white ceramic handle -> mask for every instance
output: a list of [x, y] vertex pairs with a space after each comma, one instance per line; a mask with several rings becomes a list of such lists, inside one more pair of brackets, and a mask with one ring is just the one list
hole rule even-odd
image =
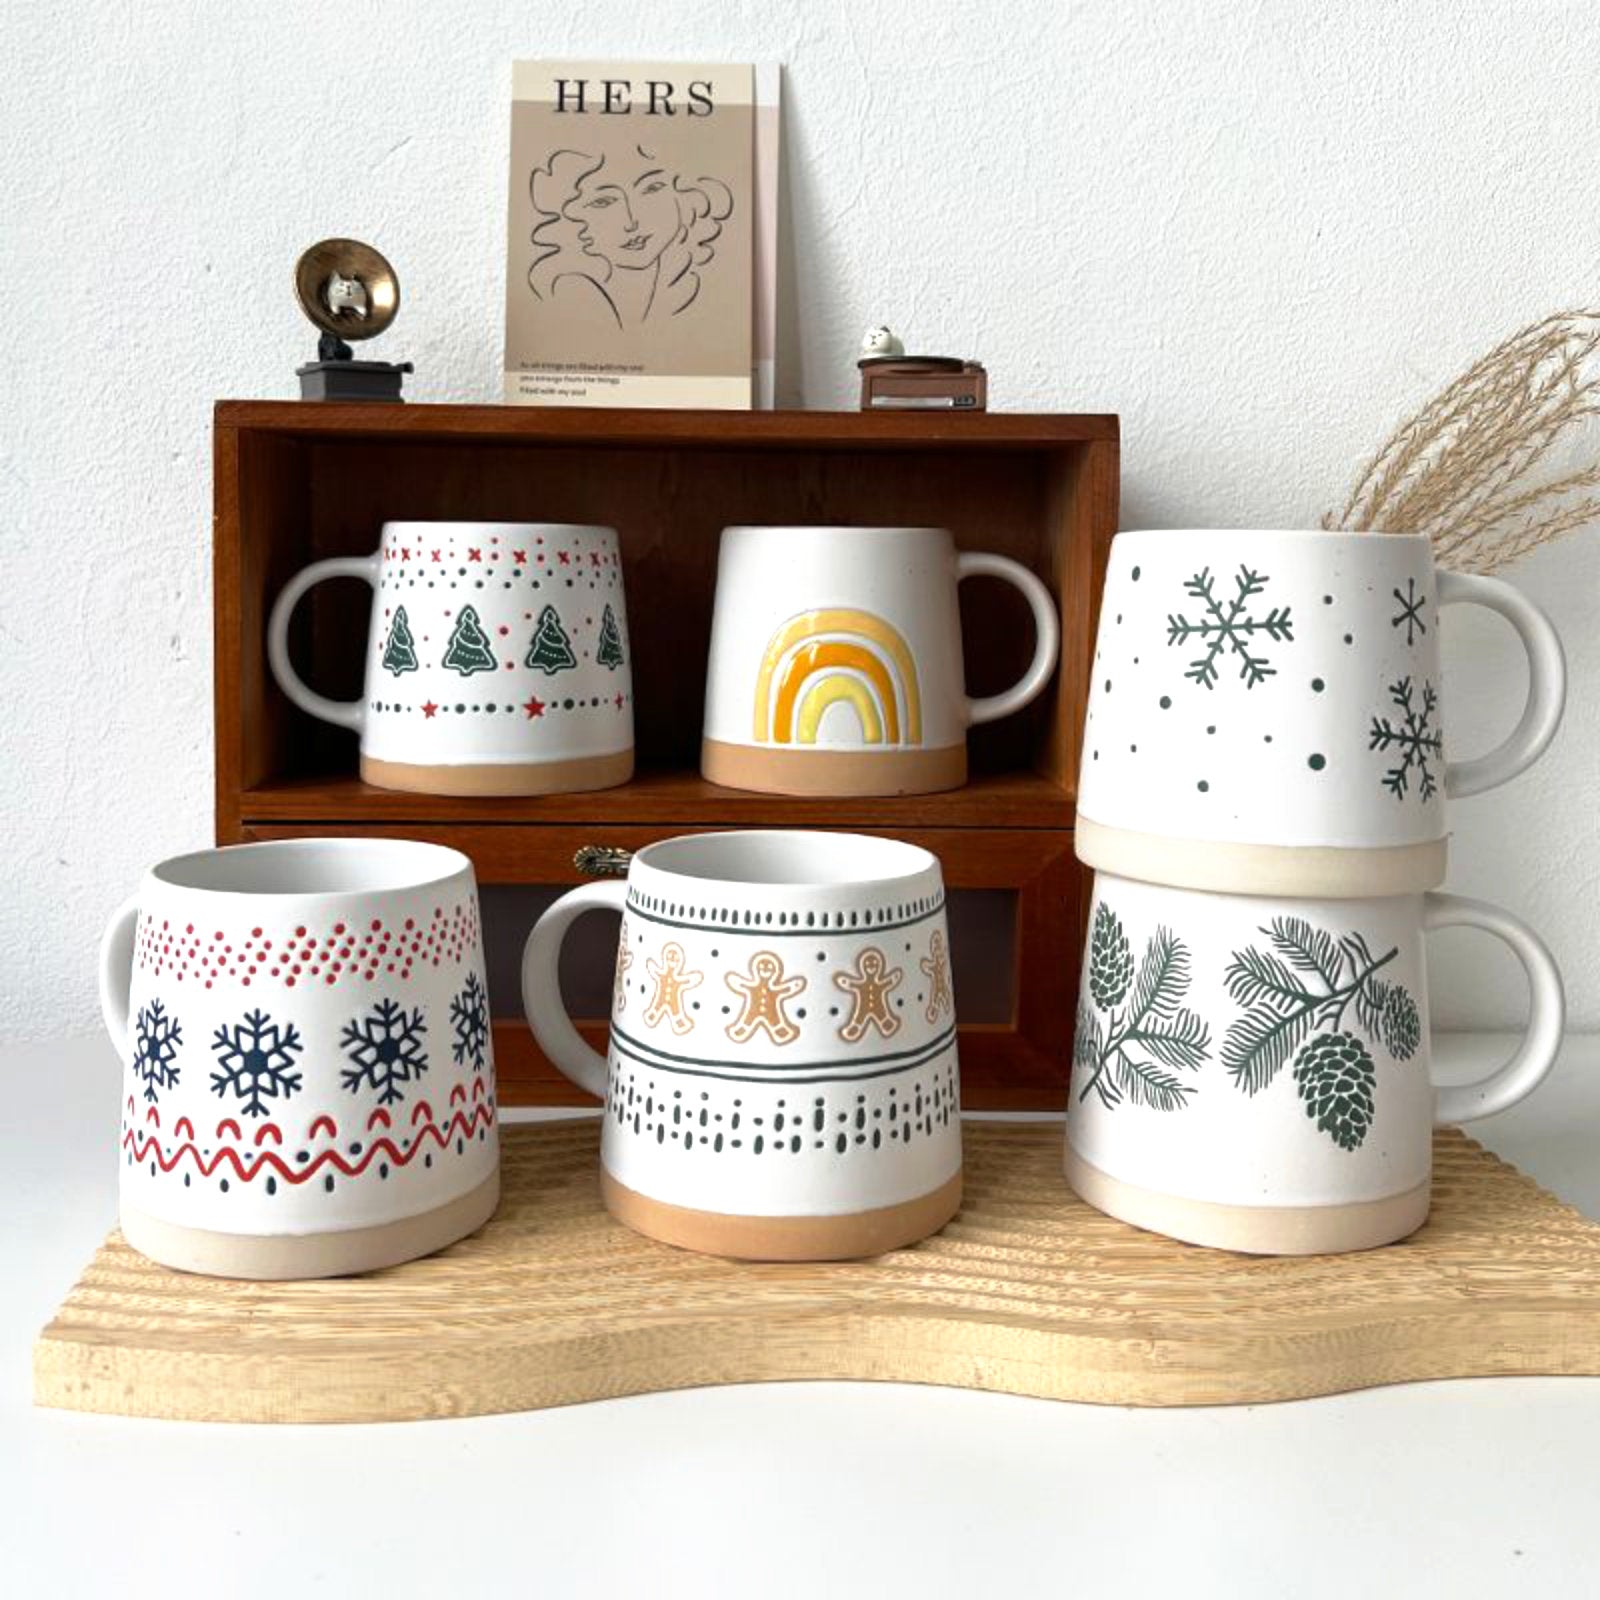
[[540, 1048], [558, 1069], [581, 1088], [602, 1101], [606, 1098], [608, 1070], [606, 1058], [587, 1045], [569, 1018], [559, 987], [559, 960], [561, 948], [570, 925], [585, 912], [602, 909], [622, 912], [625, 902], [627, 882], [615, 880], [576, 887], [552, 904], [537, 921], [526, 942], [522, 963], [522, 997], [528, 1021]]
[[287, 584], [274, 605], [269, 620], [267, 646], [269, 663], [273, 676], [290, 700], [306, 713], [337, 726], [360, 730], [364, 722], [364, 701], [359, 699], [342, 703], [318, 694], [307, 686], [293, 667], [288, 650], [288, 631], [292, 614], [301, 597], [315, 584], [333, 577], [356, 577], [377, 588], [379, 559], [378, 555], [364, 557], [332, 558], [314, 563], [297, 573]]
[[968, 724], [987, 723], [1021, 710], [1039, 695], [1056, 667], [1059, 651], [1059, 625], [1054, 599], [1040, 579], [1020, 563], [999, 555], [984, 553], [961, 553], [958, 558], [958, 580], [980, 575], [999, 577], [1019, 588], [1032, 611], [1036, 630], [1035, 654], [1023, 676], [1010, 689], [992, 696], [967, 699]]
[[1562, 1039], [1565, 1011], [1562, 978], [1549, 950], [1528, 926], [1504, 910], [1484, 902], [1449, 894], [1431, 893], [1424, 896], [1423, 927], [1427, 930], [1457, 926], [1481, 929], [1500, 939], [1517, 957], [1527, 977], [1530, 991], [1529, 1018], [1520, 1047], [1503, 1066], [1477, 1082], [1438, 1087], [1434, 1123], [1441, 1126], [1466, 1122], [1499, 1112], [1519, 1102], [1543, 1081], [1555, 1063]]
[[1444, 572], [1439, 573], [1438, 604], [1475, 603], [1496, 611], [1511, 623], [1521, 639], [1528, 660], [1529, 678], [1527, 698], [1520, 720], [1506, 740], [1487, 754], [1467, 761], [1446, 763], [1445, 791], [1452, 797], [1464, 797], [1499, 786], [1528, 767], [1542, 754], [1556, 732], [1562, 718], [1566, 689], [1565, 657], [1560, 638], [1545, 612], [1509, 584], [1491, 577]]
[[129, 1029], [130, 991], [139, 901], [134, 897], [126, 901], [110, 919], [103, 933], [99, 953], [99, 998], [104, 1025], [124, 1063], [129, 1057]]

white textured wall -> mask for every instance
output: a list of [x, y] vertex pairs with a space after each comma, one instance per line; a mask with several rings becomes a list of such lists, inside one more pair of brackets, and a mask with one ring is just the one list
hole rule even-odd
[[[925, 347], [981, 356], [1002, 408], [1118, 410], [1125, 426], [1124, 524], [1311, 525], [1390, 424], [1494, 340], [1545, 311], [1599, 299], [1595, 172], [1600, 171], [1599, 16], [1588, 3], [1157, 3], [944, 5], [933, 0], [798, 0], [792, 4], [370, 0], [44, 5], [12, 0], [1, 11], [0, 224], [0, 635], [6, 828], [0, 913], [0, 1034], [34, 1035], [93, 1026], [93, 947], [101, 922], [152, 858], [209, 841], [209, 408], [215, 396], [288, 396], [312, 342], [289, 293], [295, 254], [331, 232], [372, 239], [398, 264], [407, 305], [379, 354], [415, 359], [414, 399], [488, 400], [496, 396], [502, 306], [507, 61], [520, 54], [782, 60], [786, 67], [790, 248], [786, 397], [815, 406], [852, 404], [859, 330], [885, 318]], [[1577, 1023], [1600, 1025], [1600, 846], [1595, 825], [1600, 539], [1589, 535], [1526, 562], [1516, 578], [1557, 617], [1575, 681], [1566, 729], [1541, 767], [1505, 790], [1458, 806], [1453, 888], [1498, 898], [1543, 928], [1566, 966]], [[1450, 617], [1448, 709], [1456, 754], [1480, 750], [1515, 714], [1521, 687], [1509, 635], [1487, 620]], [[1449, 934], [1436, 964], [1436, 1011], [1456, 1025], [1511, 1022], [1521, 1001], [1506, 957]]]

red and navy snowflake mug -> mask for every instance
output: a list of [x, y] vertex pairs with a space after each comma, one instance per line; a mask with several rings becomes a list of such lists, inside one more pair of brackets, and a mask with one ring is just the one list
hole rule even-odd
[[[1103, 593], [1081, 757], [1075, 842], [1079, 859], [1098, 869], [1155, 883], [1228, 892], [1355, 896], [1427, 890], [1444, 880], [1449, 827], [1446, 800], [1497, 787], [1538, 759], [1560, 723], [1565, 691], [1564, 653], [1549, 619], [1503, 580], [1439, 570], [1428, 538], [1393, 534], [1249, 530], [1163, 530], [1120, 533], [1112, 544]], [[1497, 748], [1476, 759], [1446, 762], [1443, 743], [1450, 697], [1441, 675], [1439, 625], [1441, 608], [1462, 602], [1489, 608], [1515, 628], [1528, 663], [1529, 696], [1518, 724]]]
[[436, 1251], [475, 1230], [494, 1212], [500, 1186], [495, 1081], [477, 889], [470, 861], [457, 851], [409, 840], [309, 839], [200, 851], [161, 863], [111, 919], [100, 947], [100, 997], [105, 1024], [123, 1060], [120, 1186], [121, 1228], [129, 1244], [151, 1258], [182, 1270], [245, 1278], [321, 1277], [370, 1270]]
[[[627, 782], [633, 771], [633, 704], [630, 650], [619, 539], [611, 528], [547, 523], [400, 522], [385, 524], [376, 553], [314, 562], [289, 581], [272, 608], [267, 641], [269, 665], [284, 694], [306, 714], [359, 733], [361, 777], [383, 788], [438, 794], [530, 795], [601, 789]], [[311, 587], [334, 576], [362, 578], [372, 589], [363, 696], [347, 703], [328, 699], [308, 687], [289, 659], [289, 629], [295, 606]]]
[[[539, 1045], [560, 1070], [602, 1101], [601, 1186], [606, 1206], [620, 1221], [668, 1243], [735, 1258], [805, 1260], [869, 1256], [914, 1242], [942, 1228], [961, 1203], [962, 1161], [957, 1030], [942, 872], [936, 856], [903, 841], [849, 834], [785, 830], [703, 834], [655, 842], [633, 855], [626, 880], [588, 884], [570, 891], [545, 911], [526, 943], [522, 978], [524, 1005]], [[574, 919], [597, 908], [622, 913], [607, 1057], [588, 1047], [564, 1010], [558, 975], [561, 945]]]

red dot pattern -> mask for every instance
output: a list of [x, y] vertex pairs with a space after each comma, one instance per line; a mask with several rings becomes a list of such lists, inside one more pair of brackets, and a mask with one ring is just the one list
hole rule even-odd
[[357, 925], [340, 919], [320, 928], [298, 923], [275, 929], [263, 924], [240, 929], [207, 928], [141, 914], [135, 941], [135, 964], [139, 970], [208, 988], [232, 983], [244, 988], [294, 988], [310, 984], [362, 986], [377, 980], [379, 973], [407, 981], [420, 967], [457, 967], [477, 952], [481, 928], [475, 899], [451, 906], [437, 905], [411, 916], [369, 919]]

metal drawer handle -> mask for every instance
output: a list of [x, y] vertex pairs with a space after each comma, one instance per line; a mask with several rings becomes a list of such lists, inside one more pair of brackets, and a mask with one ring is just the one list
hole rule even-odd
[[573, 865], [579, 873], [591, 877], [619, 877], [626, 876], [633, 855], [632, 851], [618, 847], [599, 845], [585, 845], [576, 850], [573, 857]]

